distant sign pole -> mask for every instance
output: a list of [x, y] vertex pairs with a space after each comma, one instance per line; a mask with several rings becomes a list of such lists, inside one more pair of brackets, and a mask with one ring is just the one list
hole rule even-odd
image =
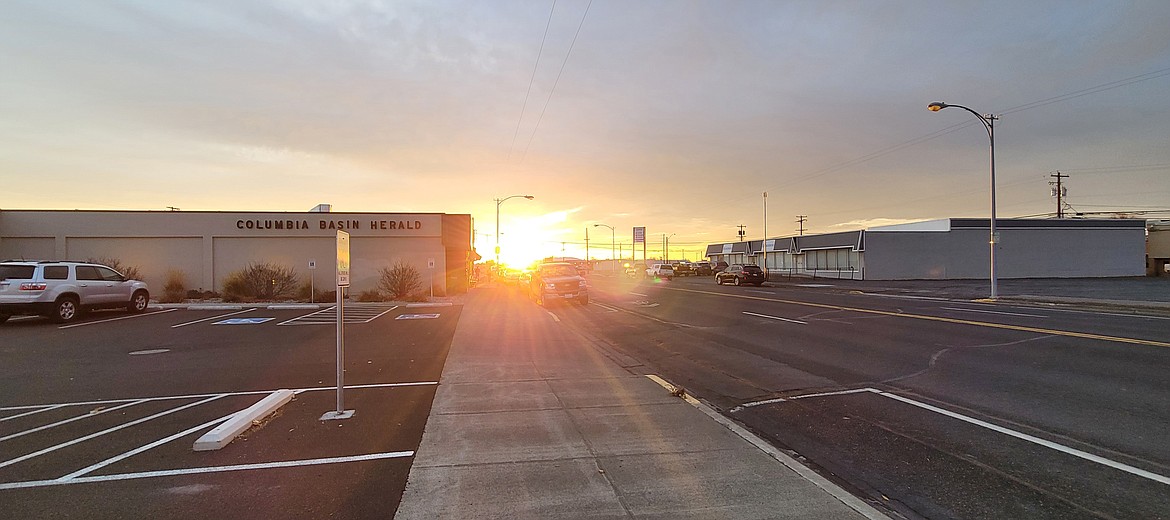
[[336, 357], [337, 361], [336, 374], [337, 383], [336, 398], [336, 410], [325, 413], [319, 420], [333, 420], [346, 419], [353, 416], [355, 410], [345, 410], [343, 401], [344, 343], [344, 289], [350, 285], [350, 236], [347, 232], [338, 230], [336, 237], [336, 271], [337, 275], [336, 286]]
[[428, 258], [429, 288], [430, 286], [430, 297], [433, 301], [434, 296], [433, 287], [433, 276], [435, 265], [435, 258]]
[[[644, 264], [641, 268], [645, 268], [646, 258], [647, 260], [646, 251], [645, 227], [633, 227], [633, 237], [635, 246], [632, 250], [632, 256], [637, 256], [633, 253], [636, 251], [636, 244], [640, 242], [643, 244], [643, 260]], [[634, 258], [636, 264], [636, 257], [635, 259]]]
[[315, 280], [316, 260], [311, 258], [308, 262], [308, 269], [310, 272], [310, 280], [311, 284], [310, 291], [310, 295], [311, 303], [315, 303]]

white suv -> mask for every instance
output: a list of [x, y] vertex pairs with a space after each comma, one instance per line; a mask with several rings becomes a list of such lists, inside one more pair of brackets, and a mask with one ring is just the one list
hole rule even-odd
[[109, 308], [124, 308], [133, 313], [144, 313], [149, 303], [149, 292], [146, 284], [141, 281], [128, 279], [113, 269], [103, 265], [85, 262], [57, 261], [0, 261], [0, 324], [13, 315], [43, 315], [58, 323], [68, 322], [77, 318], [80, 313], [90, 309]]
[[656, 279], [664, 278], [669, 281], [673, 280], [675, 273], [672, 266], [669, 264], [654, 264], [646, 270], [647, 276]]

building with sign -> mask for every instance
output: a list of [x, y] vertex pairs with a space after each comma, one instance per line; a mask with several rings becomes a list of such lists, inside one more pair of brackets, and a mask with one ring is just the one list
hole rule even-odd
[[159, 294], [170, 271], [182, 272], [188, 289], [219, 291], [226, 276], [255, 262], [269, 262], [293, 268], [302, 281], [327, 290], [336, 282], [336, 238], [338, 229], [350, 234], [351, 293], [377, 288], [381, 269], [402, 261], [417, 268], [425, 285], [430, 278], [436, 295], [466, 292], [474, 252], [471, 245], [471, 218], [469, 214], [416, 213], [244, 212], [161, 211], [91, 211], [1, 210], [0, 215], [0, 259], [117, 259], [125, 265], [137, 266], [154, 293]]
[[[953, 218], [879, 227], [849, 232], [783, 237], [708, 245], [706, 255], [709, 260], [764, 265], [770, 276], [794, 275], [833, 278], [881, 280], [934, 279], [985, 279], [990, 275], [989, 220]], [[1077, 219], [1050, 220], [1032, 219], [997, 219], [998, 242], [996, 252], [998, 278], [1056, 278], [1141, 276], [1145, 274], [1146, 234], [1145, 221], [1132, 219], [1097, 220]]]

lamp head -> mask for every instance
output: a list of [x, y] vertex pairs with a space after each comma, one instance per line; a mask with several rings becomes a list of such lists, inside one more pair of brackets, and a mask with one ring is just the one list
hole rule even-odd
[[529, 200], [535, 199], [534, 198], [534, 196], [530, 195], [526, 195], [523, 197]]
[[933, 102], [928, 105], [928, 110], [935, 112], [948, 107], [947, 103], [941, 102]]

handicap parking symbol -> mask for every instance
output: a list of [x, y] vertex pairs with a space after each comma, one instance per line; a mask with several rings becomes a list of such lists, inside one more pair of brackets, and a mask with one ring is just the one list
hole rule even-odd
[[266, 322], [275, 319], [271, 317], [265, 318], [232, 318], [213, 323], [213, 325], [235, 325], [258, 324]]

